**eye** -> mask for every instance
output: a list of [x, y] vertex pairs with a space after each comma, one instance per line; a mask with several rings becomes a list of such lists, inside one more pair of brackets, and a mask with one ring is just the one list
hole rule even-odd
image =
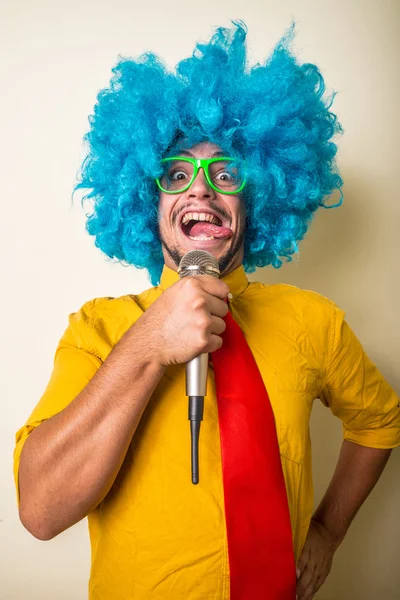
[[175, 169], [177, 170], [171, 170], [168, 174], [168, 176], [171, 181], [175, 181], [182, 180], [186, 179], [188, 176], [186, 172], [180, 169]]
[[214, 179], [219, 180], [217, 181], [231, 182], [235, 182], [237, 178], [236, 174], [230, 171], [225, 169], [218, 172], [214, 175]]
[[230, 173], [226, 171], [222, 171], [224, 172], [217, 173], [215, 177], [216, 179], [224, 181], [231, 181], [234, 179], [231, 173]]

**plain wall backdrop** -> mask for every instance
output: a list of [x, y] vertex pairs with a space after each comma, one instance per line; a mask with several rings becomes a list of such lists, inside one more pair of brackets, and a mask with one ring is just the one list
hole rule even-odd
[[[315, 62], [323, 72], [329, 91], [338, 91], [332, 110], [337, 113], [346, 133], [338, 138], [338, 161], [344, 181], [345, 202], [339, 210], [320, 210], [295, 260], [277, 271], [269, 266], [250, 277], [265, 282], [286, 282], [327, 295], [347, 312], [347, 319], [369, 355], [395, 389], [400, 393], [399, 260], [400, 256], [398, 178], [399, 146], [398, 73], [400, 5], [397, 0], [337, 0], [333, 2], [313, 0], [226, 0], [178, 1], [76, 0], [3, 0], [0, 10], [1, 68], [1, 254], [2, 258], [1, 327], [1, 357], [2, 417], [0, 421], [1, 494], [0, 499], [0, 600], [85, 600], [90, 561], [86, 522], [81, 523], [49, 542], [39, 542], [25, 531], [18, 519], [12, 475], [14, 436], [42, 394], [51, 372], [54, 350], [66, 326], [68, 316], [90, 298], [135, 293], [151, 285], [145, 273], [106, 260], [84, 229], [84, 214], [78, 198], [71, 209], [71, 192], [83, 153], [82, 141], [98, 90], [108, 84], [118, 54], [135, 57], [149, 48], [162, 56], [171, 67], [191, 53], [197, 40], [208, 40], [215, 26], [229, 26], [231, 19], [244, 19], [248, 26], [249, 63], [265, 59], [294, 18], [298, 26], [293, 48], [301, 62]], [[400, 502], [400, 453], [394, 452], [378, 485], [360, 511], [337, 554], [329, 580], [317, 595], [318, 600], [394, 600], [400, 597], [400, 529], [398, 513]], [[312, 420], [312, 430], [316, 503], [321, 497], [331, 477], [341, 443], [341, 424], [316, 400]]]

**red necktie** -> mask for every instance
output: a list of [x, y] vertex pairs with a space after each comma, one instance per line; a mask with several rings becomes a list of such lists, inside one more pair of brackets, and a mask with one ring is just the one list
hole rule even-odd
[[295, 600], [296, 573], [290, 520], [287, 497], [280, 456], [274, 417], [267, 391], [251, 351], [241, 330], [229, 312], [225, 318], [226, 328], [221, 349], [212, 354], [215, 378], [220, 431], [225, 508], [230, 572], [230, 600]]

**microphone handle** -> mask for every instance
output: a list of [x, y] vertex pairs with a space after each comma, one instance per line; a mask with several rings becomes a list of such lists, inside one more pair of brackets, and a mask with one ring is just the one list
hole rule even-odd
[[189, 414], [191, 437], [191, 462], [192, 484], [199, 484], [199, 437], [201, 421], [203, 420], [204, 402], [204, 396], [189, 396]]
[[186, 396], [206, 396], [207, 386], [208, 358], [208, 353], [203, 353], [189, 361], [186, 365]]
[[191, 441], [191, 461], [192, 483], [196, 485], [199, 481], [199, 438], [201, 421], [203, 420], [204, 404], [204, 397], [206, 394], [208, 362], [208, 353], [204, 353], [189, 361], [186, 365], [186, 394], [189, 398], [188, 413], [188, 417], [190, 421]]

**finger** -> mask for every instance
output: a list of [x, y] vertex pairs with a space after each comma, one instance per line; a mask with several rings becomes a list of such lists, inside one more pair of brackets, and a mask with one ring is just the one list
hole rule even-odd
[[206, 292], [223, 300], [227, 298], [229, 293], [229, 287], [224, 281], [216, 279], [217, 278], [207, 275], [192, 278], [197, 281]]
[[324, 583], [326, 580], [328, 575], [328, 571], [324, 571], [324, 572], [319, 574], [316, 581], [315, 585], [314, 594], [317, 592]]
[[308, 586], [304, 591], [304, 595], [300, 596], [299, 594], [299, 600], [308, 600], [313, 597], [324, 583], [328, 575], [330, 570], [324, 562], [321, 564], [315, 564], [314, 573], [312, 578]]
[[318, 574], [318, 569], [316, 564], [314, 570], [311, 580], [305, 589], [302, 596], [300, 596], [301, 600], [311, 600], [314, 596], [319, 586], [317, 586]]
[[312, 600], [320, 587], [322, 587], [316, 582], [318, 581], [317, 570], [315, 570], [315, 572], [314, 576], [311, 581], [304, 593], [304, 596], [301, 596], [301, 600]]
[[221, 337], [217, 335], [211, 334], [210, 339], [210, 341], [208, 347], [205, 351], [211, 353], [221, 348], [223, 341]]
[[196, 295], [194, 299], [193, 297], [188, 305], [188, 309], [192, 311], [197, 311], [201, 312], [202, 316], [206, 314], [209, 316], [225, 317], [229, 309], [227, 303], [220, 299], [215, 297], [208, 294], [202, 290], [201, 293]]
[[209, 315], [214, 315], [222, 318], [226, 315], [229, 309], [226, 302], [217, 297], [211, 295], [201, 289], [202, 290], [196, 290], [195, 296], [190, 299], [188, 305], [188, 310], [193, 311], [197, 311], [201, 312], [204, 317], [204, 312]]
[[314, 584], [314, 588], [313, 593], [315, 595], [319, 589], [320, 589], [324, 582], [326, 578], [327, 577], [323, 577], [319, 576]]
[[304, 547], [301, 554], [299, 559], [297, 565], [296, 573], [298, 573], [297, 577], [299, 578], [305, 567], [309, 559], [310, 552], [308, 547], [304, 545]]
[[296, 592], [299, 596], [299, 600], [308, 600], [306, 592], [313, 587], [313, 583], [316, 579], [315, 574], [316, 565], [309, 561], [305, 567], [297, 583]]
[[224, 320], [218, 317], [212, 315], [211, 320], [211, 324], [209, 330], [211, 334], [221, 335], [225, 330], [226, 329], [226, 325]]
[[301, 596], [301, 600], [312, 600], [317, 590], [316, 589], [315, 582], [311, 582], [307, 589], [305, 591], [303, 596]]
[[208, 308], [211, 314], [221, 318], [225, 317], [229, 310], [227, 303], [220, 299], [214, 296], [209, 295], [206, 300]]

